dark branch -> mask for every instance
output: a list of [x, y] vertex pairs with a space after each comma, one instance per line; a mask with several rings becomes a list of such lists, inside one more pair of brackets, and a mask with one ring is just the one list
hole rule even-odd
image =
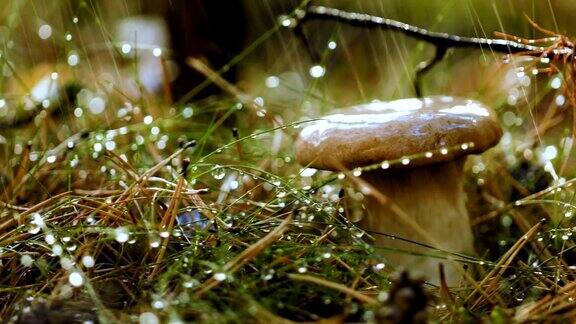
[[431, 60], [426, 62], [422, 62], [417, 68], [414, 84], [415, 91], [417, 97], [422, 97], [422, 90], [421, 92], [422, 86], [422, 77], [446, 56], [447, 48], [444, 47], [438, 46], [436, 48], [435, 56]]
[[458, 36], [445, 33], [431, 31], [415, 26], [390, 19], [380, 17], [367, 14], [343, 11], [338, 9], [319, 6], [310, 6], [298, 13], [296, 18], [303, 22], [311, 20], [333, 20], [353, 26], [368, 28], [376, 28], [400, 32], [406, 35], [432, 44], [440, 48], [489, 48], [494, 51], [505, 53], [524, 53], [527, 55], [546, 57], [550, 55], [573, 56], [573, 49], [566, 47], [558, 48], [548, 51], [548, 47], [536, 46], [503, 39], [496, 39]]

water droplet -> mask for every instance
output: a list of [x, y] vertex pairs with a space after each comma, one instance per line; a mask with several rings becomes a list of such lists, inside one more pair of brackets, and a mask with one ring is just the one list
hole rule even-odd
[[56, 239], [54, 235], [50, 233], [48, 233], [47, 235], [46, 233], [45, 239], [46, 243], [50, 245], [54, 244], [56, 241]]
[[292, 28], [296, 26], [296, 21], [295, 19], [285, 15], [283, 15], [279, 17], [279, 21], [282, 26], [288, 28]]
[[89, 268], [91, 268], [95, 265], [95, 261], [92, 256], [88, 255], [84, 255], [81, 260], [82, 263], [84, 267]]
[[559, 94], [559, 95], [555, 97], [555, 102], [558, 107], [560, 107], [564, 105], [566, 100], [565, 101], [565, 96], [561, 94]]
[[152, 52], [155, 57], [160, 57], [162, 54], [162, 49], [160, 48], [154, 48]]
[[381, 163], [381, 168], [384, 169], [388, 169], [390, 166], [389, 162], [387, 161], [385, 161]]
[[265, 117], [267, 112], [265, 109], [259, 109], [256, 113], [257, 116], [260, 117]]
[[221, 272], [218, 272], [214, 274], [214, 279], [221, 282], [222, 281], [226, 280], [227, 279], [227, 275], [226, 274]]
[[321, 78], [325, 73], [325, 69], [323, 66], [319, 65], [313, 65], [309, 70], [309, 74], [314, 78]]
[[78, 107], [74, 109], [74, 116], [78, 118], [79, 118], [83, 115], [83, 111], [82, 108]]
[[183, 109], [182, 114], [184, 118], [190, 118], [192, 117], [194, 112], [193, 108], [188, 106]]
[[40, 26], [38, 30], [38, 34], [41, 39], [45, 40], [51, 37], [52, 33], [52, 28], [51, 26], [47, 24], [44, 24]]
[[183, 287], [188, 288], [193, 288], [193, 287], [198, 285], [198, 281], [193, 279], [188, 281], [187, 281], [183, 283]]
[[354, 237], [359, 238], [363, 237], [365, 233], [362, 229], [355, 227], [350, 228], [350, 230], [351, 233]]
[[311, 177], [319, 170], [312, 168], [305, 168], [300, 171], [300, 176], [303, 177]]
[[305, 267], [299, 267], [298, 270], [299, 273], [303, 273], [307, 272], [307, 268]]
[[555, 89], [559, 89], [561, 87], [562, 83], [562, 79], [559, 77], [557, 76], [553, 78], [550, 84], [551, 88]]
[[334, 41], [329, 41], [327, 47], [331, 50], [332, 50], [336, 49], [337, 45], [338, 44]]
[[153, 117], [150, 115], [148, 115], [143, 118], [143, 120], [144, 124], [149, 125], [153, 122]]
[[89, 101], [88, 106], [89, 109], [92, 114], [97, 115], [102, 113], [105, 109], [106, 105], [106, 101], [101, 97], [94, 97]]
[[446, 148], [442, 148], [440, 151], [441, 154], [443, 155], [447, 155], [448, 151], [448, 149]]
[[160, 322], [159, 318], [153, 313], [149, 312], [143, 312], [145, 313], [141, 313], [138, 318], [138, 323], [141, 324], [159, 324]]
[[410, 163], [410, 159], [406, 157], [404, 158], [402, 158], [401, 163], [404, 165], [408, 165]]
[[212, 175], [215, 179], [219, 180], [224, 178], [226, 174], [225, 169], [219, 166], [216, 166], [213, 168]]
[[116, 143], [113, 141], [107, 141], [105, 144], [105, 146], [106, 150], [111, 151], [113, 151], [116, 147]]
[[124, 54], [128, 54], [132, 50], [132, 46], [130, 44], [126, 43], [124, 43], [121, 47], [121, 52]]
[[129, 232], [123, 227], [119, 227], [115, 229], [114, 230], [114, 237], [117, 242], [122, 243], [127, 242], [129, 239]]
[[68, 280], [71, 285], [75, 287], [79, 287], [83, 285], [84, 280], [82, 276], [79, 272], [72, 272], [69, 276]]
[[353, 175], [357, 177], [361, 175], [362, 174], [362, 170], [359, 168], [357, 168], [353, 170]]
[[279, 86], [280, 84], [280, 79], [276, 76], [268, 76], [265, 81], [265, 85], [269, 88], [275, 88]]
[[165, 305], [164, 301], [160, 300], [154, 300], [152, 303], [152, 307], [156, 309], [161, 309], [165, 307]]
[[59, 256], [62, 255], [63, 251], [63, 250], [62, 246], [58, 244], [54, 244], [52, 247], [52, 252], [55, 256]]

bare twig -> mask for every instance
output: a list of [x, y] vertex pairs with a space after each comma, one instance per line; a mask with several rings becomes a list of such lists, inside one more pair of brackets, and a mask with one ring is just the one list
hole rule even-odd
[[525, 53], [536, 56], [563, 55], [573, 56], [573, 48], [558, 48], [549, 53], [545, 53], [547, 47], [537, 46], [522, 43], [505, 39], [496, 39], [460, 36], [442, 32], [436, 32], [394, 20], [372, 15], [345, 11], [333, 8], [329, 8], [320, 6], [309, 6], [306, 10], [297, 12], [296, 16], [302, 23], [311, 20], [332, 20], [344, 23], [353, 26], [368, 28], [375, 28], [400, 32], [406, 35], [429, 43], [441, 48], [489, 48], [494, 51], [505, 53]]
[[[572, 42], [563, 41], [562, 37], [558, 36], [542, 39], [547, 46], [535, 46], [536, 40], [525, 40], [521, 38], [503, 34], [504, 38], [484, 38], [453, 35], [448, 33], [432, 31], [419, 27], [391, 19], [362, 13], [350, 12], [328, 7], [310, 5], [302, 9], [296, 9], [294, 16], [301, 24], [311, 20], [334, 21], [354, 26], [372, 29], [381, 29], [399, 32], [407, 36], [430, 43], [436, 47], [435, 56], [430, 60], [422, 63], [418, 66], [414, 82], [414, 86], [417, 96], [421, 96], [421, 78], [434, 66], [442, 60], [449, 48], [488, 48], [493, 51], [509, 54], [523, 54], [537, 57], [562, 59], [568, 61], [574, 57], [574, 46]], [[305, 40], [301, 25], [297, 25], [296, 32], [299, 37]]]

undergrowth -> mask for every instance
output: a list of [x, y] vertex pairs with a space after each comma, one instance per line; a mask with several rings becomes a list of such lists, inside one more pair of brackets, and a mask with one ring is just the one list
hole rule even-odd
[[[479, 93], [492, 101], [503, 121], [506, 133], [499, 146], [487, 154], [470, 158], [467, 167], [467, 189], [479, 256], [448, 255], [431, 247], [428, 257], [457, 259], [471, 276], [458, 287], [439, 287], [402, 275], [377, 252], [384, 247], [371, 246], [372, 237], [390, 233], [366, 233], [353, 223], [363, 216], [363, 193], [348, 173], [332, 173], [299, 166], [294, 159], [292, 145], [301, 127], [312, 120], [288, 109], [299, 106], [328, 105], [313, 79], [303, 93], [288, 87], [283, 91], [296, 91], [296, 98], [276, 100], [267, 90], [244, 90], [216, 77], [219, 73], [196, 61], [197, 68], [223, 92], [206, 99], [172, 103], [169, 93], [142, 93], [134, 99], [115, 77], [101, 79], [84, 67], [67, 64], [46, 64], [25, 71], [8, 50], [2, 57], [8, 77], [3, 79], [0, 191], [0, 320], [11, 322], [63, 321], [122, 322], [227, 322], [350, 321], [385, 322], [402, 312], [426, 311], [432, 321], [536, 321], [569, 319], [576, 315], [574, 273], [574, 189], [570, 104], [562, 96], [563, 76], [532, 73], [533, 61], [494, 62], [495, 69], [512, 89], [506, 94]], [[29, 94], [45, 75], [55, 93], [38, 100]], [[132, 58], [113, 51], [112, 55], [132, 73]], [[267, 36], [282, 32], [280, 20]], [[240, 63], [257, 45], [233, 60]], [[106, 111], [98, 113], [100, 100], [105, 101]], [[106, 44], [117, 51], [122, 45]], [[427, 306], [411, 309], [406, 304]], [[82, 57], [90, 63], [98, 58]], [[323, 57], [328, 61], [331, 49]]]

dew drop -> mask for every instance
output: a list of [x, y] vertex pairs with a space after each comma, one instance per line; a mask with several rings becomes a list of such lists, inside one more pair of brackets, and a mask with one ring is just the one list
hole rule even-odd
[[45, 239], [46, 243], [50, 245], [53, 245], [56, 241], [56, 239], [54, 235], [50, 233], [48, 233], [47, 235], [46, 233]]
[[182, 112], [182, 116], [187, 119], [192, 117], [194, 112], [193, 108], [191, 107], [185, 107]]
[[22, 256], [20, 259], [20, 263], [25, 267], [31, 267], [34, 261], [34, 260], [30, 255], [24, 254], [26, 255], [22, 255]]
[[224, 178], [226, 174], [225, 170], [221, 167], [219, 166], [215, 166], [211, 174], [215, 179], [220, 180]]
[[265, 109], [259, 109], [258, 111], [257, 109], [256, 115], [259, 117], [265, 117], [267, 112]]
[[78, 65], [80, 60], [79, 57], [79, 56], [75, 51], [71, 51], [68, 56], [67, 61], [68, 64], [73, 67]]
[[325, 73], [325, 69], [323, 66], [319, 65], [315, 65], [310, 68], [309, 73], [313, 78], [321, 78]]
[[79, 287], [83, 285], [84, 280], [82, 276], [79, 272], [72, 272], [69, 276], [68, 280], [71, 285], [75, 287]]
[[50, 25], [46, 24], [42, 25], [41, 25], [38, 30], [38, 34], [41, 39], [45, 40], [51, 37], [52, 33], [52, 28]]
[[114, 237], [117, 242], [123, 243], [128, 241], [129, 239], [129, 232], [123, 227], [119, 227], [114, 230]]
[[106, 102], [103, 98], [99, 97], [94, 97], [89, 101], [88, 106], [89, 109], [92, 114], [96, 115], [100, 114], [105, 111]]
[[160, 57], [162, 54], [162, 49], [160, 48], [154, 48], [152, 52], [155, 57]]
[[265, 83], [266, 87], [271, 88], [275, 88], [279, 86], [280, 84], [280, 79], [276, 76], [270, 76], [266, 78]]
[[149, 312], [143, 312], [145, 313], [141, 313], [138, 318], [138, 323], [141, 324], [159, 324], [160, 322], [159, 318], [153, 313]]
[[165, 307], [165, 305], [164, 301], [160, 300], [156, 300], [152, 302], [152, 307], [156, 309], [161, 309]]
[[555, 89], [559, 89], [561, 87], [562, 83], [562, 81], [560, 77], [554, 77], [551, 82], [550, 84], [551, 88]]
[[82, 263], [84, 267], [89, 268], [91, 268], [95, 265], [95, 261], [92, 256], [88, 255], [84, 255], [81, 260]]
[[352, 227], [350, 230], [351, 233], [354, 237], [359, 238], [363, 237], [365, 233], [362, 229], [356, 227]]

